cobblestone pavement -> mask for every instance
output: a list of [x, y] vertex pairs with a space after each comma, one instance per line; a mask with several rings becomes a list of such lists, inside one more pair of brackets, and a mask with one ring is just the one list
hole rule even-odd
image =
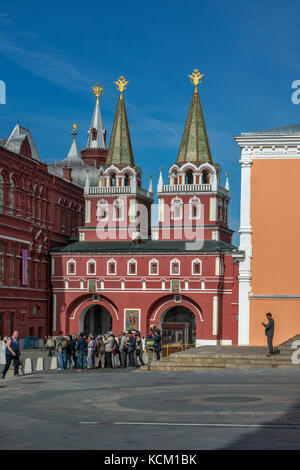
[[298, 449], [300, 445], [300, 373], [299, 369], [223, 370], [199, 370], [191, 372], [155, 372], [128, 370], [104, 370], [52, 372], [2, 380], [0, 384], [0, 449], [147, 449], [160, 449], [164, 450], [185, 449]]

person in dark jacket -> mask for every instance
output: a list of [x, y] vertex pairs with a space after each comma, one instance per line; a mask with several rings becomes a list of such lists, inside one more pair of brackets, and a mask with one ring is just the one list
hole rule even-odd
[[6, 345], [6, 349], [5, 353], [6, 357], [6, 364], [3, 370], [2, 374], [2, 378], [4, 379], [12, 361], [14, 362], [14, 375], [18, 377], [19, 366], [21, 353], [19, 335], [18, 331], [14, 331], [12, 336], [7, 339]]
[[154, 342], [153, 346], [155, 351], [157, 360], [160, 360], [161, 344], [161, 339], [160, 330], [156, 330], [154, 338]]
[[75, 353], [75, 342], [71, 335], [68, 337], [67, 346], [67, 366], [68, 368], [68, 364], [70, 368], [74, 369], [76, 364]]
[[129, 366], [130, 367], [135, 367], [135, 360], [134, 356], [136, 344], [136, 340], [131, 331], [129, 332], [128, 333], [128, 337], [127, 342], [128, 348]]
[[82, 370], [87, 369], [87, 361], [86, 363], [87, 355], [87, 342], [84, 336], [84, 333], [80, 333], [80, 337], [76, 345], [76, 346], [78, 353], [78, 369], [76, 370]]
[[269, 357], [272, 355], [274, 355], [273, 345], [274, 327], [274, 321], [271, 313], [267, 313], [266, 316], [268, 320], [268, 323], [266, 324], [262, 322], [262, 324], [265, 328], [265, 335], [267, 336], [267, 340], [269, 352], [267, 355]]

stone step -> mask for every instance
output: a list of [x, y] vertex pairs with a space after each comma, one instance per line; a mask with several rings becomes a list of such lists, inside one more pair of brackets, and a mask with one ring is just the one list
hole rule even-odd
[[180, 367], [176, 365], [158, 365], [153, 368], [151, 364], [147, 370], [168, 371], [191, 371], [197, 369], [256, 369], [279, 368], [285, 368], [298, 367], [292, 364], [286, 365], [270, 364], [272, 365], [251, 364], [243, 365], [243, 366], [236, 364], [226, 364], [222, 366], [218, 364], [219, 365], [209, 365], [198, 367], [200, 366], [194, 367], [190, 367], [184, 366]]
[[160, 363], [151, 364], [151, 367], [158, 367], [162, 365], [171, 367], [175, 366], [182, 367], [204, 367], [212, 365], [217, 366], [226, 367], [231, 365], [241, 367], [252, 366], [250, 365], [257, 366], [263, 366], [271, 367], [275, 365], [289, 366], [294, 364], [290, 361], [273, 361], [271, 358], [270, 360], [252, 361], [251, 360], [245, 361], [233, 360], [229, 361], [218, 359], [220, 360], [209, 359], [211, 360], [184, 361], [179, 360], [175, 362], [171, 361], [160, 361]]
[[272, 358], [267, 358], [267, 355], [254, 356], [238, 355], [232, 355], [212, 354], [201, 354], [188, 355], [183, 354], [177, 357], [172, 356], [166, 357], [160, 360], [169, 362], [186, 361], [190, 362], [191, 361], [203, 361], [210, 360], [235, 361], [244, 362], [251, 361], [262, 361], [266, 360], [270, 361], [270, 360], [274, 361], [285, 362], [291, 361], [291, 355], [289, 354], [281, 355], [281, 354], [270, 357]]

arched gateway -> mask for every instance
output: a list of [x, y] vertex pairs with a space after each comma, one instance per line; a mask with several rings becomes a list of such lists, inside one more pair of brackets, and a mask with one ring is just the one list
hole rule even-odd
[[108, 331], [112, 329], [112, 318], [108, 310], [104, 307], [100, 305], [93, 305], [85, 308], [81, 314], [79, 320], [79, 332], [83, 332], [87, 335], [91, 333], [95, 336], [104, 332]]
[[162, 344], [174, 344], [191, 345], [196, 343], [196, 320], [195, 316], [191, 310], [184, 306], [173, 306], [165, 311], [162, 315], [160, 320], [160, 324], [162, 332]]

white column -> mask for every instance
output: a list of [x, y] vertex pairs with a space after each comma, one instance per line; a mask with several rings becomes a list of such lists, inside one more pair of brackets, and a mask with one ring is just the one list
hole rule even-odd
[[252, 247], [252, 239], [251, 241], [252, 230], [250, 217], [251, 185], [251, 171], [252, 159], [246, 154], [246, 150], [242, 149], [242, 157], [240, 161], [241, 167], [241, 194], [240, 217], [240, 227], [239, 231], [240, 235], [240, 244], [239, 249], [245, 252], [245, 259], [239, 263], [239, 305], [238, 338], [238, 344], [243, 345], [249, 344], [249, 324], [250, 316], [249, 293], [251, 289], [250, 280], [251, 282], [251, 269]]

